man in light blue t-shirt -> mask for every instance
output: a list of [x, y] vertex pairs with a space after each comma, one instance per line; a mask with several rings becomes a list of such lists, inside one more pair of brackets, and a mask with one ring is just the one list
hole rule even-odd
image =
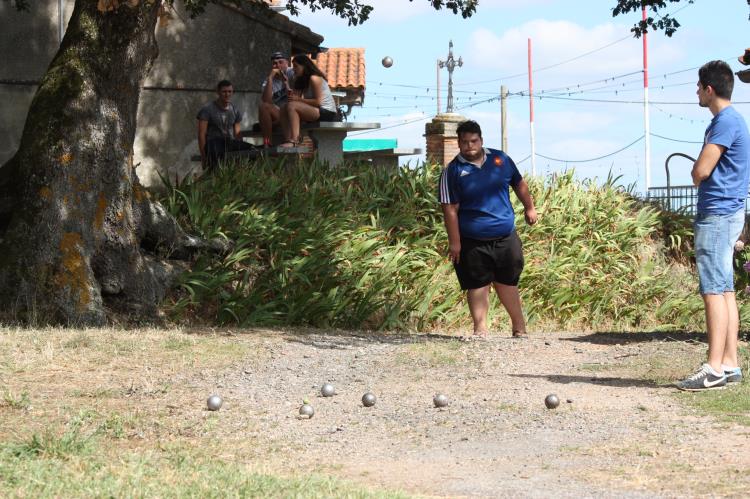
[[694, 225], [696, 265], [699, 277], [700, 291], [704, 301], [708, 340], [708, 360], [692, 375], [676, 384], [681, 390], [696, 391], [723, 387], [729, 382], [739, 382], [743, 379], [737, 356], [739, 317], [734, 291], [733, 250], [744, 226], [745, 218], [744, 207], [750, 179], [750, 136], [744, 119], [732, 106], [730, 101], [734, 82], [734, 75], [729, 65], [722, 61], [711, 61], [700, 68], [697, 92], [700, 106], [710, 109], [713, 118], [705, 133], [703, 148], [692, 169], [691, 176], [698, 189], [697, 213]]

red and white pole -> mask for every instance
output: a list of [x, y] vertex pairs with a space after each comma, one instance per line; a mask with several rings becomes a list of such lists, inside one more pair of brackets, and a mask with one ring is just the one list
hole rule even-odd
[[[645, 195], [648, 196], [648, 191], [651, 186], [651, 170], [650, 157], [651, 153], [650, 142], [650, 129], [649, 106], [648, 64], [648, 53], [647, 34], [645, 31], [642, 36], [643, 42], [643, 66], [644, 88], [644, 118], [645, 168]], [[644, 4], [642, 7], [642, 19], [646, 21], [646, 8]]]
[[536, 176], [535, 147], [534, 115], [533, 87], [532, 66], [532, 43], [530, 38], [528, 38], [528, 69], [529, 91], [530, 134], [531, 156], [530, 154], [531, 162], [531, 175]]

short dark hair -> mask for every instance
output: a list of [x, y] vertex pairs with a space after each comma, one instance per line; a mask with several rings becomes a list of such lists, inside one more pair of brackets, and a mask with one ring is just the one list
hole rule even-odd
[[725, 62], [721, 60], [714, 60], [703, 65], [699, 70], [699, 82], [704, 89], [709, 86], [713, 88], [716, 95], [721, 98], [730, 99], [733, 91], [734, 81], [734, 75], [730, 66]]
[[221, 90], [222, 88], [230, 86], [233, 86], [231, 82], [231, 81], [225, 79], [220, 81], [219, 81], [217, 85], [217, 90]]
[[482, 137], [481, 126], [475, 121], [471, 120], [467, 120], [460, 123], [457, 128], [457, 135], [460, 140], [462, 134], [468, 133], [473, 134], [478, 134], [480, 138]]

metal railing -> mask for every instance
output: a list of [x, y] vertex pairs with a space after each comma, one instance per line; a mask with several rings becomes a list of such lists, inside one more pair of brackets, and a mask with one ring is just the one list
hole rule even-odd
[[[669, 166], [670, 160], [675, 157], [682, 157], [695, 163], [695, 159], [683, 153], [673, 153], [666, 158], [665, 165], [667, 186], [653, 187], [649, 188], [645, 200], [657, 203], [665, 210], [692, 216], [696, 214], [697, 196], [697, 188], [692, 185], [671, 185]], [[745, 210], [746, 214], [750, 213], [748, 210], [749, 207], [746, 199], [745, 206]]]

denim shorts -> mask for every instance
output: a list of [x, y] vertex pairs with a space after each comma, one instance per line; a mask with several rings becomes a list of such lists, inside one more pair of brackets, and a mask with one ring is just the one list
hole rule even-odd
[[701, 294], [722, 294], [726, 292], [734, 292], [734, 282], [733, 259], [734, 245], [741, 233], [745, 222], [744, 209], [732, 214], [697, 214], [694, 224], [695, 252], [697, 269], [699, 277], [699, 289]]

